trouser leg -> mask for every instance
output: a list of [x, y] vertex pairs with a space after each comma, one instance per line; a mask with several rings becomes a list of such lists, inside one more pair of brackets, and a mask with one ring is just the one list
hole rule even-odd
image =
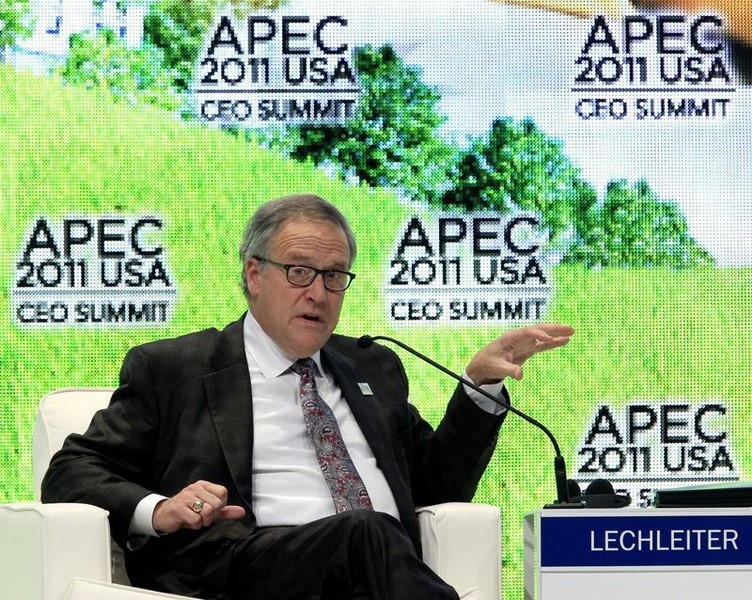
[[233, 552], [230, 574], [231, 594], [234, 600], [257, 600], [267, 598], [279, 600], [428, 600], [457, 600], [457, 593], [428, 568], [417, 556], [410, 540], [399, 521], [386, 514], [367, 510], [352, 510], [301, 526], [262, 528], [237, 544]]

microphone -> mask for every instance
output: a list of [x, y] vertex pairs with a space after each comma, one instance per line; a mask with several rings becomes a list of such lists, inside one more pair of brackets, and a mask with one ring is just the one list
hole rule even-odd
[[568, 478], [567, 482], [569, 499], [572, 500], [577, 497], [581, 496], [581, 490], [579, 485], [577, 481]]
[[571, 501], [579, 501], [583, 502], [586, 508], [619, 508], [631, 505], [631, 496], [628, 494], [617, 494], [614, 490], [613, 486], [609, 481], [602, 479], [593, 479], [584, 492], [580, 492], [578, 485], [574, 482], [577, 487], [577, 494], [570, 494]]
[[555, 450], [554, 469], [557, 493], [557, 501], [547, 505], [543, 508], [583, 508], [584, 504], [579, 501], [571, 503], [569, 494], [565, 462], [556, 439], [548, 428], [538, 421], [505, 401], [495, 397], [472, 382], [452, 371], [397, 339], [385, 336], [375, 336], [363, 335], [357, 341], [357, 345], [363, 349], [370, 348], [377, 339], [391, 342], [484, 396], [538, 428], [549, 438]]

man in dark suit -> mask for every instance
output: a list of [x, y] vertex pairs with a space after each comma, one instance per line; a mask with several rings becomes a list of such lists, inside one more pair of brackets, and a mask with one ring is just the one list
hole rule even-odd
[[[491, 456], [504, 415], [503, 409], [459, 385], [436, 432], [408, 402], [408, 380], [397, 356], [380, 345], [362, 351], [352, 339], [334, 334], [357, 248], [348, 224], [336, 207], [313, 195], [284, 197], [263, 205], [249, 222], [241, 246], [243, 285], [250, 309], [243, 318], [220, 331], [212, 329], [136, 347], [127, 354], [109, 407], [96, 415], [85, 435], [71, 435], [52, 461], [42, 486], [43, 502], [87, 502], [109, 510], [112, 536], [126, 551], [126, 567], [134, 585], [204, 598], [241, 600], [262, 599], [457, 599], [457, 593], [421, 563], [415, 506], [450, 501], [469, 501]], [[479, 351], [466, 367], [468, 378], [509, 400], [500, 380], [507, 376], [521, 378], [521, 365], [534, 353], [566, 344], [573, 330], [565, 325], [544, 324], [509, 332]]]

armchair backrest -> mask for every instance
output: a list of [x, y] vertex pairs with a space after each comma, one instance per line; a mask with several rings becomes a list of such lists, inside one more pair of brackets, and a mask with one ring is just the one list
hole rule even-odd
[[54, 391], [46, 395], [41, 399], [38, 409], [33, 438], [33, 457], [32, 461], [35, 499], [40, 500], [42, 479], [49, 465], [52, 455], [59, 450], [69, 433], [83, 433], [88, 427], [95, 412], [108, 406], [113, 388], [67, 388]]

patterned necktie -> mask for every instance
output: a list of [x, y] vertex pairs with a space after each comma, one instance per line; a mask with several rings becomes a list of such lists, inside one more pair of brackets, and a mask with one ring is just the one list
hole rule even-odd
[[315, 363], [311, 358], [299, 360], [290, 367], [292, 371], [300, 376], [300, 391], [301, 405], [308, 434], [314, 446], [318, 462], [331, 493], [337, 513], [353, 509], [372, 509], [372, 504], [364, 484], [347, 450], [335, 417], [331, 409], [319, 395], [315, 380]]

